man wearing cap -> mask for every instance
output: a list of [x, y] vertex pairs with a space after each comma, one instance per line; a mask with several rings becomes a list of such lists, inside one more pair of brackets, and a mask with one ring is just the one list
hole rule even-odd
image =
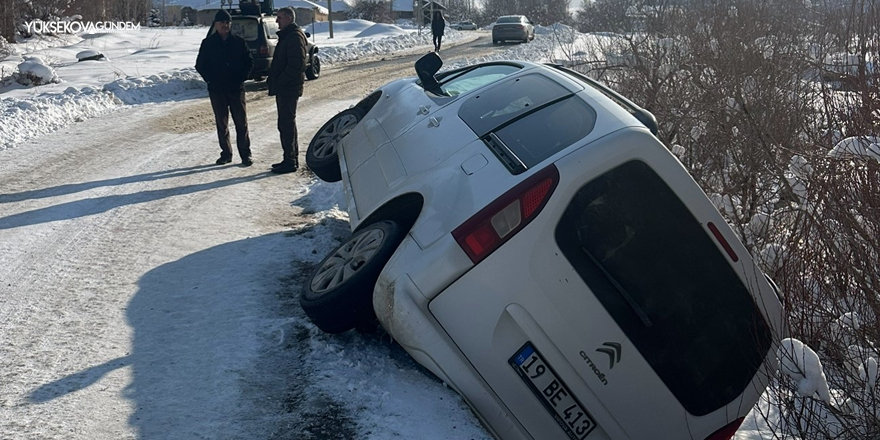
[[274, 57], [267, 76], [269, 96], [275, 96], [278, 116], [277, 124], [280, 135], [283, 157], [282, 161], [272, 165], [272, 172], [280, 174], [294, 172], [298, 170], [298, 148], [296, 118], [298, 98], [303, 95], [304, 74], [307, 61], [307, 41], [302, 29], [294, 22], [295, 14], [292, 8], [285, 7], [278, 10], [277, 15], [278, 32], [279, 40], [275, 50]]
[[243, 167], [253, 165], [251, 154], [246, 111], [245, 93], [243, 84], [249, 75], [254, 63], [253, 58], [244, 39], [230, 33], [231, 17], [227, 11], [221, 10], [216, 13], [213, 24], [214, 32], [202, 41], [196, 61], [196, 69], [206, 82], [215, 119], [221, 151], [221, 156], [215, 163], [220, 165], [232, 162], [232, 153], [228, 125], [230, 112], [235, 126], [237, 147]]

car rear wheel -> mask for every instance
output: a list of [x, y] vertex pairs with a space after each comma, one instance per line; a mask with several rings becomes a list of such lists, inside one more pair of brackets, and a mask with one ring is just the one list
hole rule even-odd
[[309, 168], [321, 179], [327, 182], [336, 182], [342, 179], [339, 166], [337, 150], [339, 143], [358, 123], [364, 117], [365, 113], [361, 108], [356, 107], [340, 112], [324, 124], [310, 142], [306, 152], [306, 162]]
[[320, 63], [320, 59], [318, 55], [314, 55], [310, 64], [305, 73], [307, 78], [311, 80], [317, 79], [320, 75], [321, 64]]
[[406, 234], [396, 222], [386, 220], [374, 223], [358, 231], [335, 249], [321, 262], [306, 283], [304, 291], [300, 298], [301, 307], [316, 326], [326, 333], [340, 333], [356, 327], [367, 329], [376, 318], [372, 303], [373, 290], [380, 273]]

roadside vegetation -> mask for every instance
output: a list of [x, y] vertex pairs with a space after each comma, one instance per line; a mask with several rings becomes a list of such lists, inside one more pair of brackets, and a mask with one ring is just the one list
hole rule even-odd
[[595, 35], [591, 47], [578, 47], [574, 39], [557, 35], [573, 67], [605, 82], [655, 114], [660, 124], [659, 138], [675, 153], [731, 224], [763, 269], [779, 285], [788, 314], [787, 330], [790, 338], [778, 348], [783, 367], [773, 378], [758, 408], [773, 438], [830, 439], [880, 438], [880, 404], [877, 387], [880, 296], [880, 99], [880, 73], [875, 68], [880, 42], [880, 4], [867, 0], [814, 1], [794, 2], [786, 0], [679, 1], [595, 0], [578, 12], [573, 22], [580, 31]]

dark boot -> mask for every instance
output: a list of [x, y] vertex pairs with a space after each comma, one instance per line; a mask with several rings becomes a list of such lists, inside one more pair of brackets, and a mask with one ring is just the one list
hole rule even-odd
[[282, 174], [296, 172], [298, 169], [298, 164], [294, 162], [283, 162], [277, 167], [273, 167], [271, 172], [278, 174]]

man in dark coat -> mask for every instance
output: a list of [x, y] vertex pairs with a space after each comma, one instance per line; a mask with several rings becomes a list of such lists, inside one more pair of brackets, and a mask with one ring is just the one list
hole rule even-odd
[[435, 52], [439, 52], [441, 46], [442, 38], [444, 34], [445, 28], [445, 20], [440, 10], [434, 12], [431, 23], [431, 28], [433, 37], [433, 41], [435, 48]]
[[207, 83], [211, 103], [215, 118], [221, 153], [220, 158], [215, 162], [219, 165], [230, 163], [233, 155], [229, 136], [229, 114], [231, 113], [235, 126], [237, 147], [243, 166], [253, 165], [251, 154], [246, 111], [245, 93], [243, 84], [249, 75], [254, 63], [253, 58], [244, 39], [230, 33], [231, 17], [228, 12], [221, 10], [214, 16], [214, 32], [202, 41], [196, 61], [196, 69]]
[[279, 130], [283, 155], [282, 161], [272, 165], [272, 172], [280, 174], [294, 172], [298, 169], [298, 148], [296, 118], [298, 99], [303, 95], [304, 73], [307, 61], [307, 41], [302, 29], [294, 22], [295, 14], [292, 8], [285, 7], [278, 10], [277, 17], [279, 41], [275, 49], [273, 60], [267, 76], [269, 96], [275, 96], [278, 119], [277, 125]]

